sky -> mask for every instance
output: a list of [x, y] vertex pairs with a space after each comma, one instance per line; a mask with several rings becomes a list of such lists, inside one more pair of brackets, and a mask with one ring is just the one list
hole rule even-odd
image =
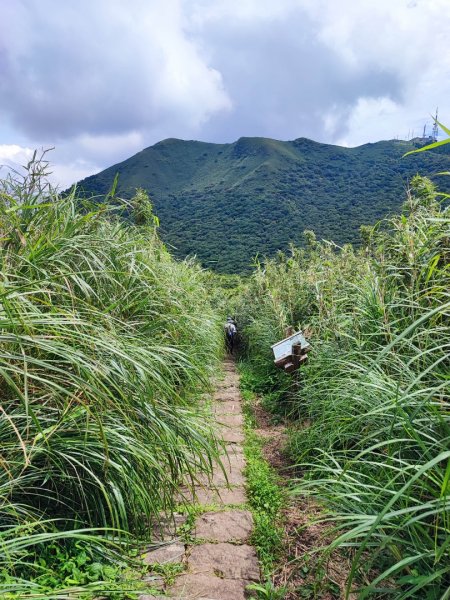
[[35, 149], [54, 148], [47, 156], [51, 163], [53, 182], [63, 188], [168, 137], [226, 143], [244, 136], [262, 136], [285, 140], [307, 137], [325, 143], [353, 146], [380, 140], [422, 135], [424, 124], [429, 132], [437, 105], [441, 122], [450, 125], [450, 0], [0, 0], [0, 164], [25, 164]]

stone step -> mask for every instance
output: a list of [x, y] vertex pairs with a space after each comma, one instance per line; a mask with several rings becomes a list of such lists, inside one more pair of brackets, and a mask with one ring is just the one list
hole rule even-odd
[[184, 500], [191, 503], [196, 502], [197, 504], [207, 506], [216, 505], [220, 506], [245, 504], [247, 501], [247, 497], [243, 487], [238, 487], [228, 488], [225, 487], [214, 489], [206, 488], [196, 488], [194, 492], [186, 490], [183, 493]]
[[147, 552], [143, 555], [143, 560], [144, 564], [158, 564], [179, 563], [183, 562], [185, 551], [185, 544], [177, 540], [158, 547]]
[[225, 579], [209, 574], [187, 574], [179, 576], [174, 584], [168, 591], [168, 597], [182, 600], [246, 600], [245, 589], [250, 581], [230, 579]]
[[194, 532], [195, 537], [214, 542], [235, 542], [243, 543], [248, 541], [252, 532], [253, 526], [253, 518], [251, 512], [246, 510], [231, 510], [220, 512], [207, 512], [197, 517]]
[[238, 389], [232, 387], [225, 390], [216, 392], [213, 397], [214, 402], [227, 402], [232, 401], [240, 404], [241, 400], [240, 395]]
[[213, 574], [225, 579], [240, 579], [254, 581], [258, 581], [260, 577], [259, 565], [254, 548], [248, 545], [235, 545], [228, 543], [206, 543], [197, 546], [193, 546], [188, 557], [188, 568], [191, 573], [198, 574]]
[[242, 429], [238, 427], [232, 428], [226, 426], [222, 426], [219, 431], [219, 435], [223, 441], [227, 443], [240, 444], [244, 443], [244, 437]]
[[[253, 528], [253, 518], [250, 511], [240, 508], [227, 509], [227, 505], [236, 506], [246, 504], [244, 469], [246, 464], [242, 446], [244, 440], [242, 404], [239, 388], [239, 379], [233, 360], [224, 362], [225, 380], [217, 383], [212, 406], [212, 417], [217, 423], [216, 433], [224, 444], [221, 454], [222, 465], [214, 463], [212, 479], [201, 475], [194, 489], [182, 488], [179, 495], [179, 502], [194, 503], [210, 507], [219, 506], [218, 510], [202, 513], [196, 517], [193, 533], [197, 543], [187, 547], [177, 539], [173, 539], [172, 543], [149, 550], [144, 556], [144, 564], [160, 564], [182, 562], [186, 568], [185, 572], [177, 577], [174, 584], [166, 591], [166, 598], [185, 600], [245, 600], [247, 584], [260, 580], [260, 571], [255, 549], [248, 544]], [[172, 522], [161, 521], [154, 536], [164, 540], [176, 535], [176, 528], [185, 522], [177, 514]], [[158, 596], [141, 594], [139, 600], [158, 600]]]
[[187, 515], [175, 513], [171, 517], [167, 517], [164, 515], [162, 515], [160, 521], [156, 522], [153, 527], [153, 534], [152, 539], [156, 541], [168, 541], [172, 540], [177, 537], [177, 529], [185, 523], [187, 519]]
[[244, 422], [243, 414], [222, 414], [216, 416], [218, 424], [225, 426], [229, 428], [241, 428]]
[[242, 408], [240, 403], [236, 401], [222, 401], [213, 405], [212, 409], [213, 415], [217, 417], [223, 415], [234, 415], [234, 414], [238, 415], [242, 414]]

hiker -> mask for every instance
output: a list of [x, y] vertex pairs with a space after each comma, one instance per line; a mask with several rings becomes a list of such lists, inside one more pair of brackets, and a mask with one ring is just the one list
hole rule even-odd
[[236, 323], [232, 317], [228, 316], [227, 321], [224, 327], [226, 340], [226, 345], [228, 352], [232, 354], [234, 347], [237, 334], [237, 330]]

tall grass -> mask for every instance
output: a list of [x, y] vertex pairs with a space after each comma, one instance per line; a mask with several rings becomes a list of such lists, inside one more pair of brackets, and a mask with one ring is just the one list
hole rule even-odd
[[[161, 511], [172, 511], [175, 493], [181, 481], [194, 482], [200, 473], [209, 473], [219, 449], [195, 399], [205, 390], [220, 351], [221, 329], [207, 299], [203, 274], [195, 264], [174, 261], [160, 242], [151, 216], [151, 204], [141, 195], [136, 202], [125, 204], [116, 199], [100, 204], [79, 200], [75, 190], [63, 197], [45, 183], [42, 163], [33, 161], [24, 177], [10, 175], [0, 182], [0, 374], [1, 403], [0, 426], [0, 568], [0, 591], [39, 590], [38, 556], [46, 540], [84, 537], [102, 553], [113, 538], [119, 543], [151, 536], [151, 523]], [[128, 222], [135, 215], [138, 226]]]
[[[349, 547], [353, 565], [346, 585], [347, 593], [357, 590], [358, 597], [448, 598], [450, 582], [450, 515], [449, 511], [450, 451], [450, 266], [450, 210], [440, 205], [431, 182], [415, 177], [402, 214], [364, 231], [366, 244], [359, 254], [345, 247], [339, 251], [310, 237], [310, 248], [270, 262], [254, 276], [242, 312], [251, 351], [261, 361], [268, 343], [273, 343], [286, 324], [297, 324], [310, 331], [314, 349], [303, 372], [300, 389], [283, 380], [285, 398], [293, 416], [310, 425], [305, 428], [292, 427], [289, 449], [304, 477], [294, 482], [294, 492], [317, 497], [328, 510], [335, 527], [334, 541], [323, 557], [337, 547]], [[259, 327], [258, 315], [261, 311], [265, 318]]]

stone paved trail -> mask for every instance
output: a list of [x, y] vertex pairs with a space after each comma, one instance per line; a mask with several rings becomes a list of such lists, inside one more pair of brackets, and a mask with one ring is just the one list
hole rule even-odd
[[[225, 443], [228, 456], [223, 459], [227, 478], [219, 467], [215, 469], [212, 484], [208, 484], [206, 479], [195, 489], [195, 502], [204, 506], [214, 505], [214, 510], [203, 513], [197, 517], [193, 533], [195, 541], [192, 545], [184, 545], [173, 532], [173, 526], [161, 531], [161, 539], [171, 539], [170, 544], [147, 553], [144, 559], [147, 564], [164, 563], [184, 563], [185, 570], [165, 593], [167, 597], [186, 600], [244, 600], [247, 596], [244, 590], [248, 584], [259, 580], [260, 572], [255, 550], [249, 543], [253, 525], [252, 515], [245, 507], [246, 500], [244, 471], [245, 463], [242, 446], [244, 438], [239, 379], [233, 361], [224, 361], [225, 379], [218, 383], [213, 402], [213, 414], [218, 424], [220, 434]], [[139, 600], [151, 600], [156, 596], [141, 595]], [[176, 525], [182, 524], [184, 518], [179, 514]]]

